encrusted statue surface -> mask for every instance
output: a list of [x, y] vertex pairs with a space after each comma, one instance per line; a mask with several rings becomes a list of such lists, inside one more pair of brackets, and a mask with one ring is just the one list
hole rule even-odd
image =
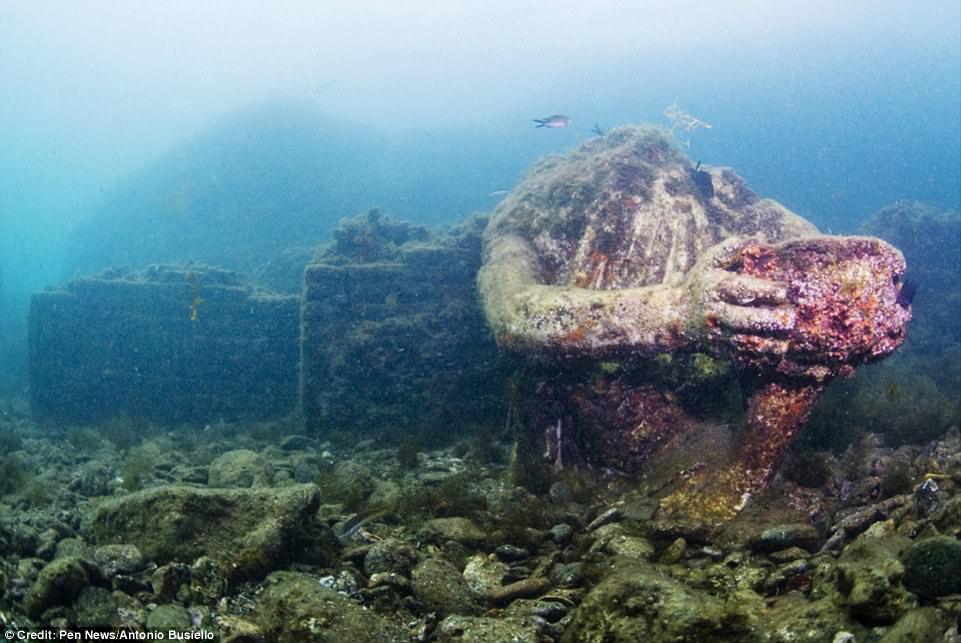
[[652, 377], [658, 358], [693, 355], [735, 363], [748, 391], [748, 410], [738, 443], [725, 463], [700, 468], [661, 503], [663, 507], [705, 517], [730, 517], [771, 477], [786, 448], [831, 377], [852, 374], [854, 366], [886, 355], [902, 343], [911, 314], [909, 299], [900, 282], [906, 267], [900, 252], [878, 238], [821, 236], [814, 226], [775, 201], [758, 197], [730, 168], [693, 166], [658, 130], [626, 126], [589, 141], [567, 156], [542, 159], [496, 209], [485, 234], [484, 263], [478, 281], [487, 317], [501, 347], [545, 366], [524, 395], [519, 445], [531, 467], [539, 457], [555, 469], [571, 467], [635, 473], [658, 452], [696, 430], [677, 390], [691, 382]]

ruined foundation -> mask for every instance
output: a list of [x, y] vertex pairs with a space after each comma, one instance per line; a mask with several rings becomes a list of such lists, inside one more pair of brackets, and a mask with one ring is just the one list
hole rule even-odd
[[259, 292], [233, 273], [203, 267], [185, 268], [154, 267], [142, 272], [113, 271], [72, 280], [63, 288], [34, 294], [31, 305], [29, 335], [31, 403], [35, 416], [79, 424], [121, 414], [168, 422], [211, 422], [223, 419], [278, 417], [290, 413], [296, 407], [299, 298]]
[[367, 214], [346, 225], [352, 233], [339, 235], [339, 243], [305, 270], [301, 334], [301, 400], [307, 431], [347, 430], [379, 434], [406, 431], [421, 432], [463, 430], [468, 425], [498, 423], [504, 416], [502, 359], [486, 325], [476, 295], [475, 278], [480, 262], [480, 229], [426, 239], [423, 229], [384, 221], [377, 215]]

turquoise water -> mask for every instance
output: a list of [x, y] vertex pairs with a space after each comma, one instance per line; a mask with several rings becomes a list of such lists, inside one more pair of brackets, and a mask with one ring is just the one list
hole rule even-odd
[[[338, 220], [371, 206], [420, 223], [448, 223], [491, 208], [529, 164], [545, 153], [568, 149], [601, 128], [634, 121], [668, 125], [662, 112], [673, 103], [713, 126], [689, 136], [691, 158], [732, 166], [761, 194], [775, 198], [827, 231], [849, 232], [873, 212], [898, 199], [924, 200], [952, 210], [961, 207], [961, 8], [953, 1], [904, 4], [870, 2], [773, 4], [756, 2], [717, 7], [710, 3], [533, 3], [525, 7], [422, 3], [392, 9], [294, 3], [284, 9], [160, 6], [135, 12], [122, 3], [8, 5], [0, 29], [0, 239], [0, 382], [15, 389], [22, 380], [28, 293], [97, 266], [80, 255], [136, 265], [154, 261], [149, 240], [161, 230], [182, 255], [219, 261], [230, 249], [205, 246], [188, 233], [208, 225], [270, 230], [280, 213], [300, 212], [301, 241], [322, 240]], [[574, 117], [568, 129], [535, 129], [531, 120], [557, 113]], [[104, 222], [131, 221], [125, 238]], [[210, 37], [209, 24], [223, 25], [222, 38]]]

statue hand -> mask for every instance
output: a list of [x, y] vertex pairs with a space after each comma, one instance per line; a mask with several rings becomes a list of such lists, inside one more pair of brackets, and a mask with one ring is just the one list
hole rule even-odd
[[689, 290], [709, 349], [728, 354], [744, 365], [822, 381], [836, 374], [850, 374], [856, 365], [890, 354], [904, 339], [907, 324], [911, 318], [910, 293], [903, 294], [901, 278], [906, 268], [901, 253], [881, 240], [867, 237], [828, 237], [814, 236], [768, 245], [749, 239], [732, 239], [715, 247], [698, 263], [689, 278]]
[[709, 344], [723, 352], [746, 352], [756, 355], [783, 355], [788, 349], [789, 336], [796, 326], [796, 312], [794, 306], [789, 302], [787, 284], [742, 273], [744, 249], [757, 242], [751, 239], [733, 238], [715, 246], [696, 264], [688, 276], [686, 284], [695, 312], [693, 323], [698, 326], [697, 332], [706, 338]]

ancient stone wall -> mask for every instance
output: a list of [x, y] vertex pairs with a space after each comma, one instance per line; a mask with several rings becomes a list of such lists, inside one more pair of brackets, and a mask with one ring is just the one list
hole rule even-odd
[[38, 416], [69, 422], [86, 422], [120, 414], [172, 422], [200, 422], [241, 417], [260, 418], [287, 414], [295, 409], [297, 392], [298, 330], [299, 297], [258, 293], [234, 273], [203, 267], [177, 268], [157, 267], [136, 273], [119, 270], [73, 280], [63, 288], [34, 294], [29, 320], [30, 386], [33, 411]]
[[331, 247], [306, 268], [302, 310], [301, 343], [301, 398], [308, 431], [349, 430], [379, 434], [401, 431], [432, 433], [455, 431], [472, 423], [500, 423], [503, 418], [503, 369], [500, 356], [485, 323], [476, 295], [475, 280], [480, 263], [480, 235], [485, 221], [472, 220], [448, 235], [429, 235], [423, 228], [390, 222], [375, 211], [343, 223]]

